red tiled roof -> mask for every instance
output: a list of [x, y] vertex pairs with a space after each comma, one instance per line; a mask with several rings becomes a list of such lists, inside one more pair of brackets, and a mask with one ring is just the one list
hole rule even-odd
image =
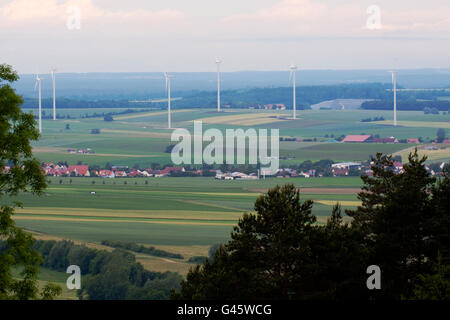
[[343, 142], [364, 142], [370, 138], [371, 138], [371, 135], [347, 135], [343, 140]]
[[76, 174], [81, 175], [85, 175], [88, 171], [88, 165], [70, 165], [68, 169], [70, 175], [72, 172], [76, 172]]
[[407, 142], [410, 143], [420, 143], [420, 141], [419, 140], [415, 138], [410, 138], [412, 139], [407, 139]]

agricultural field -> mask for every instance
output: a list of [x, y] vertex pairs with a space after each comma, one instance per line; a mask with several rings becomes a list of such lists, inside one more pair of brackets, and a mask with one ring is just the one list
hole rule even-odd
[[[314, 202], [313, 212], [317, 217], [318, 224], [326, 222], [333, 205], [338, 201], [345, 210], [359, 206], [357, 195], [361, 186], [361, 179], [357, 177], [323, 178], [268, 178], [264, 180], [222, 181], [204, 177], [182, 178], [67, 178], [50, 178], [48, 188], [40, 198], [25, 193], [7, 201], [21, 200], [23, 208], [18, 209], [15, 218], [17, 225], [33, 232], [38, 239], [68, 239], [102, 249], [112, 249], [100, 245], [102, 240], [115, 240], [139, 243], [183, 255], [185, 259], [179, 260], [138, 254], [137, 258], [147, 269], [157, 271], [175, 271], [185, 275], [192, 265], [187, 259], [196, 256], [206, 256], [211, 245], [228, 241], [233, 228], [243, 213], [252, 211], [255, 199], [269, 188], [279, 184], [294, 183], [301, 191], [303, 201], [311, 198]], [[377, 134], [383, 137], [435, 139], [437, 128], [449, 129], [449, 115], [425, 115], [421, 112], [398, 112], [399, 126], [392, 127], [392, 113], [384, 111], [348, 110], [310, 110], [297, 112], [299, 119], [293, 120], [289, 111], [242, 110], [226, 110], [219, 114], [213, 110], [196, 109], [173, 111], [172, 122], [174, 128], [185, 128], [193, 132], [193, 120], [203, 120], [203, 129], [216, 128], [220, 130], [241, 128], [279, 129], [282, 137], [301, 138], [309, 141], [280, 141], [281, 165], [297, 165], [306, 160], [362, 161], [379, 152], [401, 155], [404, 160], [415, 145], [408, 144], [358, 144], [328, 143], [330, 139], [349, 134]], [[109, 123], [101, 118], [78, 118], [67, 120], [43, 120], [43, 135], [33, 146], [34, 154], [43, 162], [67, 162], [71, 164], [81, 163], [103, 167], [107, 164], [146, 167], [153, 163], [171, 164], [170, 154], [165, 151], [170, 144], [171, 130], [166, 129], [167, 113], [159, 110], [115, 116]], [[423, 145], [419, 145], [420, 153], [444, 161], [450, 159], [449, 149], [425, 150]], [[90, 148], [96, 153], [90, 154], [68, 153], [67, 148], [83, 149]], [[386, 120], [382, 122], [360, 122], [364, 118], [382, 117]], [[100, 129], [100, 134], [92, 134], [91, 129]]]
[[85, 243], [98, 244], [103, 240], [117, 240], [155, 246], [173, 252], [184, 252], [185, 261], [146, 256], [137, 257], [139, 261], [144, 261], [146, 266], [161, 270], [160, 262], [170, 270], [184, 273], [193, 265], [186, 262], [188, 258], [194, 255], [207, 255], [208, 248], [213, 244], [227, 242], [233, 227], [244, 212], [251, 212], [256, 198], [263, 192], [277, 184], [293, 183], [301, 189], [303, 200], [312, 199], [316, 202], [313, 211], [318, 217], [318, 223], [324, 223], [331, 211], [332, 205], [339, 201], [344, 208], [353, 208], [359, 203], [356, 196], [361, 182], [359, 178], [350, 177], [346, 178], [288, 179], [275, 178], [257, 181], [223, 181], [200, 177], [196, 178], [137, 178], [129, 179], [75, 178], [50, 178], [50, 183], [44, 195], [40, 197], [22, 194], [18, 198], [23, 204], [23, 209], [17, 209], [15, 217], [17, 225], [42, 236], [62, 238]]
[[[38, 290], [41, 292], [46, 283], [52, 283], [56, 284], [60, 286], [62, 290], [61, 295], [57, 296], [57, 300], [79, 300], [76, 294], [76, 290], [71, 290], [67, 289], [66, 282], [69, 275], [63, 272], [56, 271], [41, 267], [38, 276], [37, 280]], [[21, 270], [16, 268], [12, 270], [12, 274], [14, 278], [21, 279], [23, 278], [21, 274]]]
[[[193, 120], [203, 120], [203, 131], [213, 127], [220, 130], [241, 128], [270, 129], [279, 129], [281, 137], [292, 137], [316, 141], [300, 142], [281, 142], [280, 148], [281, 164], [290, 164], [308, 160], [330, 159], [336, 161], [357, 161], [366, 160], [377, 152], [398, 153], [412, 145], [400, 144], [345, 144], [327, 143], [331, 138], [349, 134], [370, 134], [385, 137], [394, 136], [399, 139], [416, 138], [421, 137], [425, 140], [433, 140], [436, 136], [437, 128], [449, 129], [450, 119], [449, 115], [425, 115], [421, 112], [398, 112], [399, 126], [392, 127], [392, 113], [384, 111], [352, 110], [313, 110], [299, 111], [297, 120], [289, 119], [290, 111], [242, 110], [227, 110], [220, 114], [211, 110], [197, 109], [173, 111], [172, 120], [173, 128], [185, 128], [193, 132]], [[171, 143], [171, 130], [166, 129], [167, 115], [163, 110], [116, 116], [115, 121], [106, 122], [101, 119], [43, 120], [44, 133], [39, 142], [34, 145], [36, 155], [43, 161], [66, 161], [70, 164], [83, 163], [103, 166], [108, 162], [114, 165], [122, 165], [148, 167], [153, 163], [171, 164], [170, 154], [164, 151]], [[92, 148], [96, 154], [67, 154], [67, 148]], [[380, 122], [361, 122], [361, 119], [378, 117], [382, 117], [387, 120]], [[91, 134], [91, 129], [100, 129], [100, 134]]]

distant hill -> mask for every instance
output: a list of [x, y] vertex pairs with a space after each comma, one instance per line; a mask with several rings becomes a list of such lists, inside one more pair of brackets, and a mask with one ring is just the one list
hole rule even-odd
[[[322, 108], [341, 109], [357, 109], [361, 107], [368, 109], [388, 109], [392, 107], [392, 93], [390, 84], [372, 83], [356, 84], [323, 85], [309, 86], [300, 86], [296, 87], [297, 109], [318, 109]], [[292, 87], [275, 87], [273, 88], [258, 88], [227, 90], [222, 91], [221, 100], [224, 108], [262, 108], [267, 104], [284, 104], [288, 109], [292, 109]], [[158, 108], [165, 109], [167, 104], [166, 99], [150, 99], [136, 100], [102, 98], [96, 99], [57, 97], [57, 108], [64, 108], [128, 108], [132, 109], [145, 108]], [[443, 110], [447, 110], [447, 106], [450, 102], [450, 90], [440, 90], [414, 91], [398, 91], [399, 107], [404, 110], [423, 110], [424, 106], [431, 106]], [[215, 108], [217, 101], [216, 91], [198, 91], [181, 92], [173, 98], [172, 106], [179, 109], [186, 108]], [[38, 99], [25, 97], [23, 107], [28, 108], [36, 108]], [[48, 97], [43, 99], [43, 108], [52, 108], [52, 99]]]
[[[162, 73], [57, 73], [57, 96], [70, 99], [90, 101], [101, 100], [136, 100], [157, 99], [165, 96], [165, 81]], [[299, 70], [297, 74], [297, 86], [306, 86], [381, 83], [390, 84], [391, 78], [387, 70]], [[287, 87], [289, 83], [289, 71], [256, 71], [222, 72], [222, 90], [247, 90], [257, 88], [268, 88]], [[418, 70], [400, 70], [398, 77], [399, 86], [406, 88], [450, 88], [450, 69], [420, 69]], [[173, 72], [172, 91], [174, 96], [184, 96], [188, 93], [208, 91], [214, 91], [216, 87], [216, 74], [212, 72], [186, 73], [179, 73]], [[37, 93], [33, 91], [35, 74], [22, 74], [19, 81], [14, 84], [18, 92], [26, 97], [35, 98]], [[42, 93], [44, 98], [51, 97], [51, 78], [49, 74], [41, 74], [42, 80]]]

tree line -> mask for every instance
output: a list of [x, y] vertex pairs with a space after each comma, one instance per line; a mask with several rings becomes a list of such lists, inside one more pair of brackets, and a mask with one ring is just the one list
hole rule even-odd
[[101, 244], [106, 246], [128, 250], [139, 253], [142, 253], [154, 256], [171, 258], [178, 259], [185, 259], [181, 254], [172, 253], [164, 250], [157, 249], [154, 247], [149, 247], [130, 242], [123, 242], [115, 240], [102, 240]]
[[[254, 206], [255, 213], [245, 213], [231, 233], [231, 240], [217, 249], [213, 256], [191, 270], [181, 284], [181, 290], [172, 292], [172, 299], [210, 300], [215, 299], [326, 299], [330, 300], [391, 299], [450, 299], [450, 212], [447, 207], [450, 202], [450, 185], [449, 172], [445, 172], [440, 178], [431, 177], [424, 167], [426, 158], [420, 158], [415, 151], [404, 166], [404, 173], [394, 174], [392, 157], [377, 154], [372, 167], [374, 177], [362, 176], [363, 186], [358, 197], [362, 204], [354, 210], [345, 210], [351, 221], [345, 220], [340, 204], [335, 205], [327, 222], [321, 226], [312, 213], [313, 201], [301, 199], [301, 194], [293, 185], [277, 186], [258, 198]], [[369, 277], [368, 266], [378, 266], [381, 271], [381, 288], [370, 290], [367, 284]]]
[[[434, 100], [424, 101], [409, 99], [402, 100], [397, 100], [397, 110], [404, 111], [423, 111], [427, 109], [435, 109], [439, 111], [450, 111], [450, 101], [442, 101]], [[392, 98], [390, 99], [378, 100], [372, 101], [368, 101], [364, 102], [361, 106], [362, 109], [371, 110], [393, 110], [393, 102]]]
[[82, 280], [82, 288], [76, 293], [80, 299], [99, 300], [124, 300], [128, 299], [139, 300], [163, 300], [170, 298], [170, 290], [178, 287], [182, 278], [178, 273], [170, 272], [161, 273], [145, 270], [141, 264], [137, 262], [134, 254], [118, 248], [111, 252], [89, 248], [83, 245], [77, 245], [70, 241], [52, 241], [36, 240], [32, 246], [41, 256], [43, 261], [42, 266], [52, 270], [65, 272], [69, 265], [77, 265], [81, 268]]

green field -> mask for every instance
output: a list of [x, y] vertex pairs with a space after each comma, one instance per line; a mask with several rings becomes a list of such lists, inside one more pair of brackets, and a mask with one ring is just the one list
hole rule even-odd
[[[112, 179], [90, 178], [51, 178], [49, 187], [41, 198], [23, 193], [16, 199], [4, 199], [9, 202], [20, 200], [25, 208], [18, 209], [15, 218], [18, 225], [32, 231], [42, 239], [69, 239], [97, 247], [102, 240], [118, 240], [151, 245], [170, 251], [184, 253], [186, 260], [179, 262], [147, 256], [137, 258], [148, 269], [161, 271], [170, 270], [185, 274], [191, 265], [185, 262], [190, 256], [207, 254], [208, 247], [215, 243], [228, 241], [231, 230], [245, 211], [252, 211], [255, 199], [269, 188], [279, 184], [293, 183], [302, 190], [302, 200], [311, 199], [315, 201], [313, 212], [318, 218], [318, 223], [324, 223], [331, 212], [332, 205], [340, 201], [345, 209], [355, 208], [359, 203], [356, 195], [361, 185], [360, 178], [351, 177], [331, 178], [268, 178], [264, 180], [238, 181], [221, 181], [210, 178], [120, 178]], [[394, 136], [400, 139], [412, 138], [435, 139], [437, 127], [450, 123], [449, 115], [425, 115], [421, 112], [398, 112], [398, 119], [409, 125], [393, 127], [390, 123], [393, 113], [384, 111], [347, 110], [314, 110], [299, 111], [299, 120], [288, 120], [290, 113], [285, 111], [236, 110], [219, 113], [212, 110], [195, 109], [191, 110], [175, 110], [172, 116], [173, 127], [193, 130], [193, 120], [204, 120], [203, 130], [210, 128], [224, 129], [231, 128], [280, 129], [280, 136], [316, 140], [307, 142], [288, 141], [280, 143], [280, 156], [288, 158], [281, 161], [281, 166], [288, 164], [297, 165], [306, 160], [363, 161], [378, 152], [399, 154], [404, 158], [414, 145], [406, 144], [360, 144], [326, 143], [330, 138], [350, 134], [377, 134], [383, 137]], [[148, 167], [153, 163], [171, 164], [170, 154], [165, 152], [170, 143], [171, 130], [166, 129], [167, 115], [163, 110], [118, 116], [114, 122], [106, 122], [100, 119], [43, 120], [43, 136], [33, 146], [35, 155], [42, 161], [56, 162], [65, 160], [70, 164], [83, 163], [102, 166], [106, 164]], [[67, 148], [91, 148], [96, 154], [68, 154]], [[449, 160], [450, 156], [446, 150], [441, 150], [432, 155], [442, 160]], [[361, 122], [361, 119], [384, 116], [385, 123]], [[75, 117], [80, 110], [64, 110]], [[100, 129], [101, 134], [91, 134], [91, 129]]]
[[[310, 199], [315, 201], [313, 213], [317, 215], [319, 224], [325, 222], [331, 211], [332, 205], [339, 201], [343, 203], [343, 208], [353, 208], [358, 201], [356, 193], [361, 184], [361, 179], [353, 177], [339, 178], [292, 179], [279, 178], [251, 181], [222, 181], [211, 178], [137, 178], [129, 179], [73, 178], [49, 178], [50, 183], [45, 193], [40, 197], [24, 194], [7, 201], [20, 200], [25, 208], [16, 210], [15, 218], [17, 225], [35, 233], [44, 239], [68, 239], [89, 244], [98, 244], [103, 240], [116, 240], [146, 244], [176, 252], [183, 252], [198, 248], [195, 255], [206, 255], [208, 247], [214, 244], [228, 240], [233, 227], [244, 212], [253, 210], [253, 203], [261, 193], [278, 184], [292, 183], [301, 189], [303, 200]], [[183, 262], [144, 256], [137, 259], [148, 268], [159, 271], [170, 270], [185, 274], [191, 265], [185, 261], [194, 254], [188, 254]], [[91, 195], [90, 191], [95, 191], [96, 195]]]
[[[57, 296], [57, 300], [79, 300], [76, 294], [76, 290], [71, 290], [67, 289], [66, 283], [67, 279], [70, 275], [66, 273], [52, 270], [42, 267], [41, 266], [37, 281], [39, 291], [41, 291], [45, 284], [50, 282], [56, 284], [60, 286], [62, 290], [61, 295]], [[12, 276], [18, 279], [22, 279], [21, 270], [19, 269], [12, 269]]]
[[[273, 128], [280, 129], [280, 136], [307, 139], [316, 139], [316, 142], [280, 142], [280, 156], [288, 158], [280, 163], [296, 163], [307, 160], [331, 159], [337, 161], [358, 161], [366, 159], [377, 152], [393, 153], [401, 151], [412, 145], [398, 144], [361, 144], [351, 145], [347, 144], [325, 143], [332, 137], [350, 134], [377, 134], [383, 137], [394, 136], [399, 139], [414, 138], [421, 137], [426, 140], [435, 139], [437, 127], [450, 123], [450, 117], [446, 115], [425, 115], [421, 112], [398, 112], [399, 124], [403, 121], [409, 125], [393, 127], [390, 123], [393, 113], [384, 111], [350, 110], [313, 110], [299, 111], [299, 120], [278, 120], [275, 116], [288, 117], [289, 111], [237, 110], [229, 111], [219, 114], [211, 110], [195, 109], [193, 110], [175, 110], [172, 115], [173, 127], [193, 130], [193, 120], [204, 120], [203, 130], [214, 127], [220, 130], [242, 128], [268, 129]], [[142, 167], [148, 167], [153, 163], [171, 164], [170, 154], [165, 152], [167, 146], [174, 143], [170, 141], [171, 130], [166, 129], [167, 117], [165, 111], [154, 111], [118, 116], [116, 121], [106, 122], [101, 119], [44, 120], [43, 125], [44, 130], [42, 138], [34, 145], [36, 155], [43, 161], [67, 161], [71, 164], [84, 163], [103, 166], [108, 162], [114, 165], [126, 165], [131, 166], [138, 164]], [[67, 148], [91, 148], [96, 152], [92, 155], [67, 154]], [[373, 122], [360, 122], [365, 118], [381, 117], [386, 119], [383, 123]], [[100, 129], [101, 134], [91, 134], [91, 129]], [[66, 130], [66, 125], [70, 125], [70, 130]]]

